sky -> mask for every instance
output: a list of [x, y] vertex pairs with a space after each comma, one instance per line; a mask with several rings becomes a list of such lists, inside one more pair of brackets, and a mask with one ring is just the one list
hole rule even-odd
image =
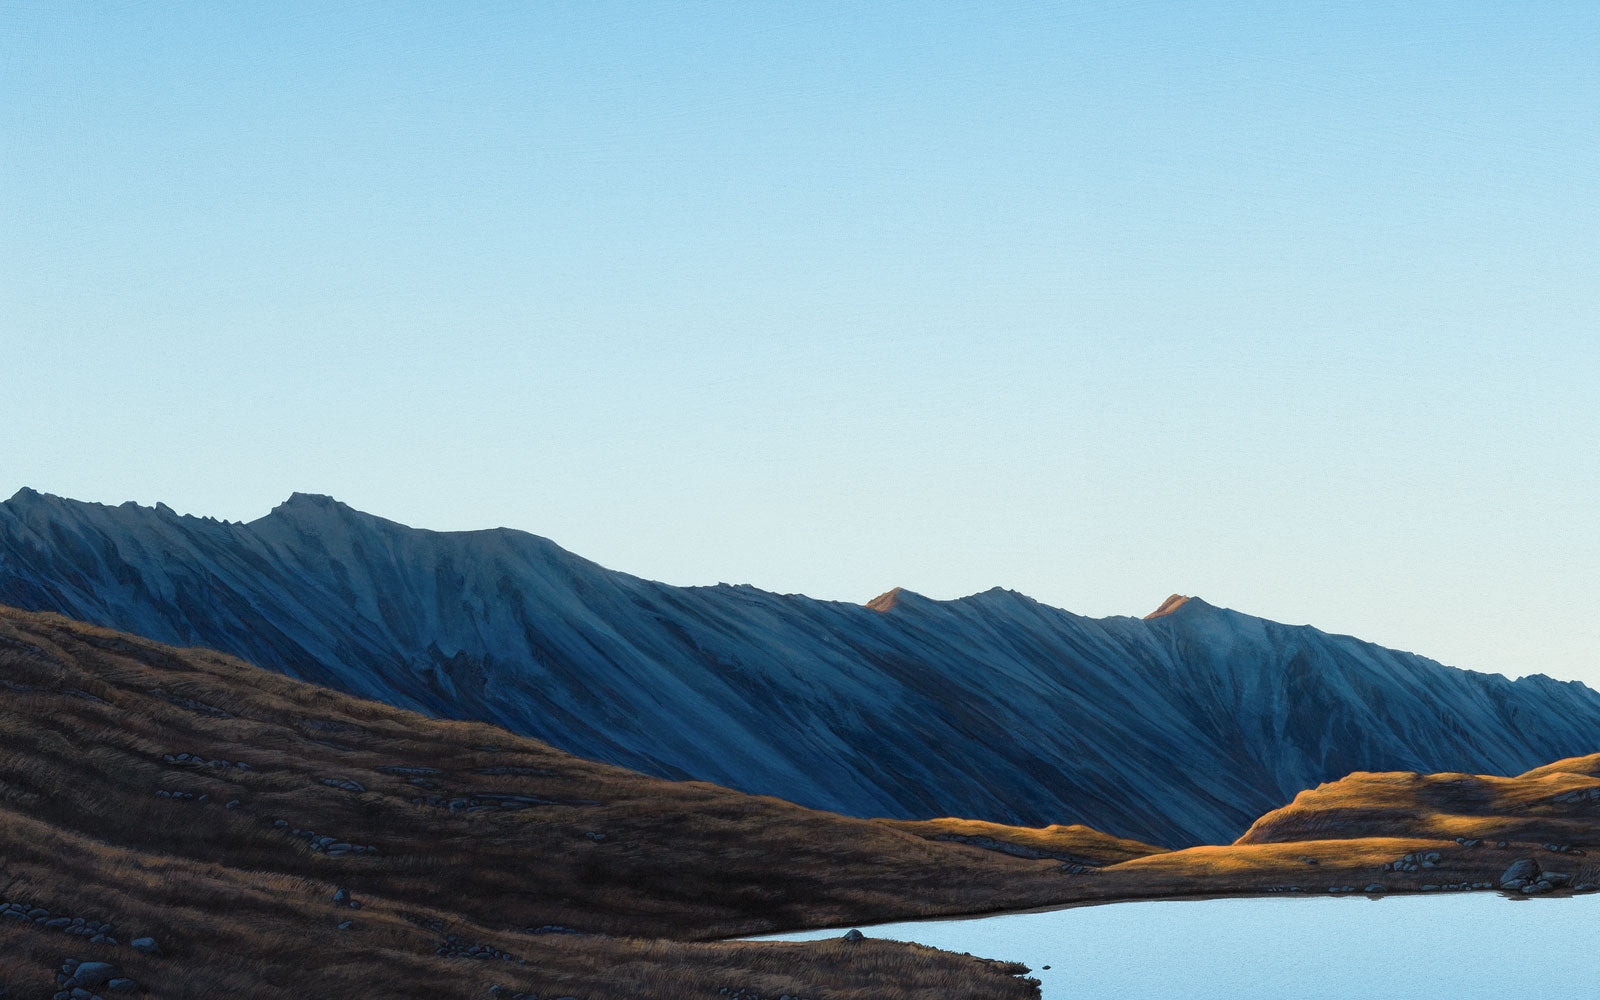
[[600, 3], [3, 3], [0, 15], [0, 496], [24, 486], [89, 501], [142, 501], [238, 521], [259, 517], [294, 491], [323, 493], [416, 527], [523, 527], [611, 567], [682, 585], [726, 581], [857, 602], [897, 585], [945, 599], [1001, 585], [1086, 615], [1145, 614], [1175, 591], [1281, 621], [1316, 624], [1470, 668], [1599, 682], [1600, 465], [1600, 6], [1589, 3]]

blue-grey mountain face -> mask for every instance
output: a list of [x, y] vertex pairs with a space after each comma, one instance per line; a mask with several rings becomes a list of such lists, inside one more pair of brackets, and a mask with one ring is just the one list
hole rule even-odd
[[918, 818], [947, 815], [1032, 824], [1077, 822], [1169, 846], [1228, 841], [1300, 790], [1360, 769], [1509, 774], [1600, 748], [1600, 695], [1580, 684], [1470, 672], [1311, 628], [1286, 626], [1190, 600], [1153, 619], [1086, 619], [999, 589], [944, 603], [897, 591], [866, 608], [732, 586], [678, 588], [607, 570], [534, 535], [503, 529], [449, 534], [413, 529], [300, 493], [254, 523], [225, 523], [149, 508], [78, 503], [25, 490], [0, 506], [0, 603], [55, 612], [177, 644], [210, 646], [313, 682], [442, 716], [488, 720], [585, 756], [667, 776], [689, 776], [850, 814]]

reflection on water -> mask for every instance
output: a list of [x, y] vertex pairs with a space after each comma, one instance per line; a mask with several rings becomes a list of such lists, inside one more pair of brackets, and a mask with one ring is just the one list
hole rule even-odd
[[[1600, 1000], [1600, 893], [1571, 898], [1507, 899], [1493, 892], [1422, 896], [1237, 899], [1127, 903], [957, 920], [898, 923], [863, 929], [869, 936], [911, 941], [948, 950], [1026, 963], [1042, 982], [1045, 1000], [1354, 1000], [1361, 997], [1391, 1000], [1502, 1000], [1516, 996], [1546, 1000]], [[775, 939], [804, 940], [838, 936], [839, 930], [774, 935]]]

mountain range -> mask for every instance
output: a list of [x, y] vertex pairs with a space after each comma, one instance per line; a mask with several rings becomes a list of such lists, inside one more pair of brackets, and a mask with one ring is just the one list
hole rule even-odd
[[664, 777], [695, 778], [851, 815], [913, 820], [950, 816], [1015, 825], [1076, 824], [1168, 846], [1229, 842], [1302, 790], [1359, 770], [1510, 774], [1600, 748], [1600, 694], [1576, 682], [1473, 672], [1306, 626], [1289, 626], [1176, 596], [1151, 617], [1084, 618], [1001, 588], [946, 602], [895, 589], [864, 606], [770, 593], [749, 586], [677, 587], [609, 570], [521, 530], [438, 532], [409, 528], [316, 495], [296, 494], [263, 518], [243, 524], [177, 514], [166, 507], [104, 506], [23, 490], [0, 506], [0, 602], [126, 630], [166, 643], [214, 648], [304, 680], [431, 715], [487, 721], [586, 757]]

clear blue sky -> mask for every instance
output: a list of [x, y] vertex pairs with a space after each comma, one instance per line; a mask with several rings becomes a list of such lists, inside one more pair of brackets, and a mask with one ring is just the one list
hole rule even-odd
[[859, 602], [895, 584], [944, 598], [1001, 584], [1085, 614], [1146, 613], [1172, 590], [1290, 622], [1311, 622], [1470, 667], [1600, 681], [1600, 415], [1600, 6], [1588, 2], [768, 4], [8, 3], [0, 11], [0, 485], [248, 520], [296, 490], [322, 492], [420, 527], [525, 527], [611, 566], [680, 584], [732, 581]]

